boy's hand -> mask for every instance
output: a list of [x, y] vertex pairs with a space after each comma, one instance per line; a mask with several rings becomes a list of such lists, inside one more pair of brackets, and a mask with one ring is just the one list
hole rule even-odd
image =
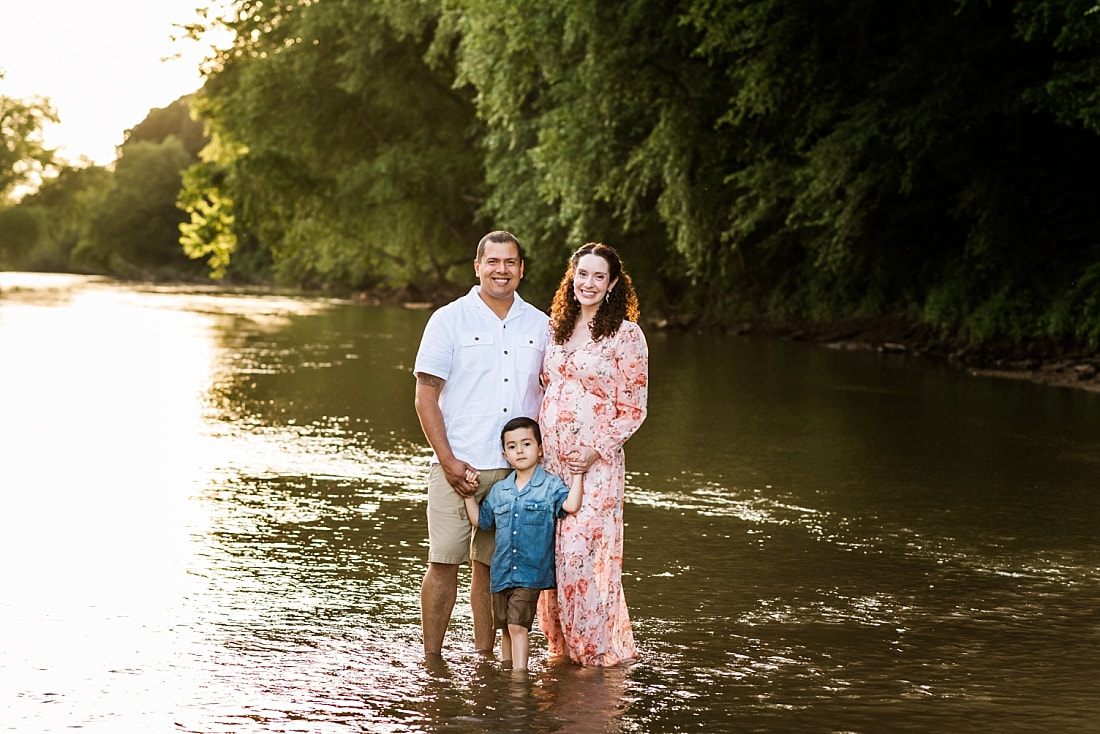
[[465, 474], [466, 481], [470, 484], [476, 487], [479, 482], [480, 478], [480, 471], [472, 469], [468, 469]]
[[571, 474], [573, 476], [582, 475], [585, 473], [576, 468], [580, 460], [580, 455], [577, 450], [573, 450], [565, 455], [564, 458], [567, 464], [570, 468]]
[[576, 446], [562, 457], [572, 473], [577, 473], [582, 474], [586, 473], [600, 456], [598, 452], [589, 447], [580, 446]]

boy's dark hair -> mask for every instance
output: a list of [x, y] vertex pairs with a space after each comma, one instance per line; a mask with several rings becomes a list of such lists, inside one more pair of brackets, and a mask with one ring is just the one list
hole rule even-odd
[[528, 428], [532, 429], [537, 445], [542, 446], [542, 439], [540, 427], [536, 421], [528, 417], [518, 417], [510, 420], [506, 423], [501, 432], [501, 443], [503, 449], [505, 440], [504, 438], [505, 434], [511, 431], [524, 428]]

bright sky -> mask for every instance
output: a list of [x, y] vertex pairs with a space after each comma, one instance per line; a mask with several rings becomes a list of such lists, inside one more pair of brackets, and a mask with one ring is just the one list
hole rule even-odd
[[211, 43], [171, 39], [180, 32], [172, 25], [191, 22], [196, 18], [195, 7], [216, 4], [202, 0], [0, 0], [0, 68], [6, 73], [0, 83], [0, 95], [17, 98], [48, 97], [62, 121], [45, 129], [46, 145], [60, 149], [61, 155], [74, 162], [84, 155], [101, 165], [112, 162], [125, 131], [141, 122], [151, 108], [168, 106], [176, 99], [201, 87], [202, 81], [198, 68]]

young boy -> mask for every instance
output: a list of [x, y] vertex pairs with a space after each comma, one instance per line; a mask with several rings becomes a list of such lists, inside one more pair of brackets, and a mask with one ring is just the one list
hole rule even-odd
[[484, 530], [495, 528], [496, 548], [491, 562], [490, 577], [494, 623], [502, 632], [502, 659], [517, 671], [526, 671], [529, 654], [529, 631], [533, 623], [540, 590], [555, 587], [555, 568], [554, 549], [556, 520], [580, 509], [583, 497], [582, 474], [574, 474], [569, 488], [560, 478], [545, 471], [539, 463], [542, 456], [542, 439], [538, 423], [529, 418], [521, 417], [510, 420], [501, 432], [503, 454], [514, 470], [508, 477], [494, 484], [480, 506], [473, 497], [465, 497], [465, 505], [470, 522]]

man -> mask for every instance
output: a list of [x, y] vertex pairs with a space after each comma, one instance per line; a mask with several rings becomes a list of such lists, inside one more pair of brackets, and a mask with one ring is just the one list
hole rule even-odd
[[515, 416], [537, 418], [542, 396], [539, 375], [548, 336], [547, 315], [522, 300], [516, 291], [524, 273], [522, 246], [512, 234], [497, 230], [486, 235], [479, 243], [473, 269], [480, 282], [462, 297], [434, 312], [426, 325], [414, 367], [416, 379], [415, 406], [423, 431], [434, 452], [428, 482], [429, 565], [422, 584], [421, 608], [425, 654], [439, 655], [457, 595], [458, 567], [469, 560], [472, 567], [470, 592], [476, 650], [491, 653], [495, 642], [489, 587], [489, 570], [494, 548], [492, 533], [473, 531], [465, 513], [464, 497], [472, 495], [481, 500], [495, 482], [511, 472], [498, 446], [502, 426]]

